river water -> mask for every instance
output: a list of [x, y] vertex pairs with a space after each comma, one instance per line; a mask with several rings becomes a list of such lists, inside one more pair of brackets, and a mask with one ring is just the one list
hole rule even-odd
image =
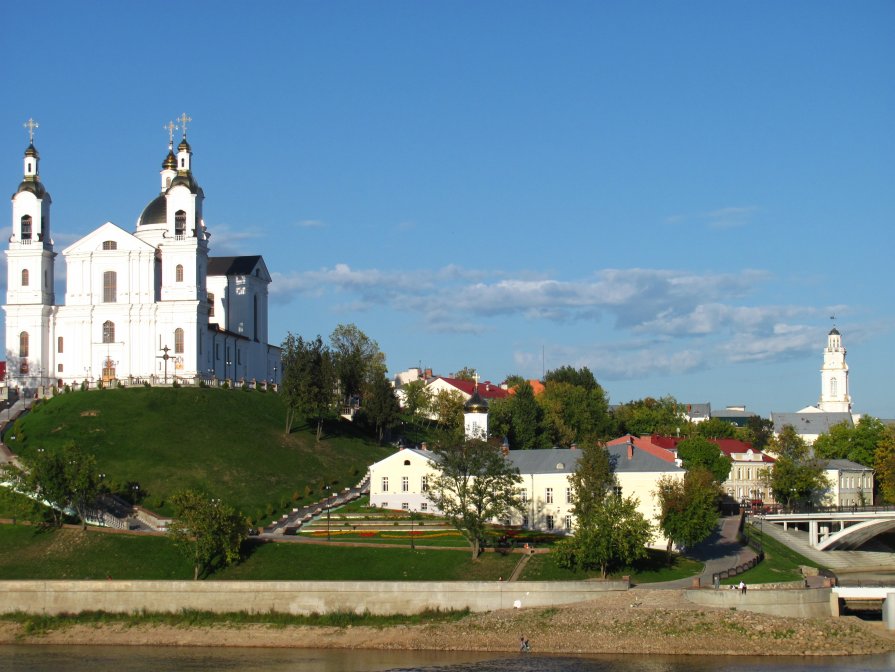
[[895, 653], [880, 656], [805, 658], [694, 656], [681, 657], [645, 656], [553, 656], [533, 654], [484, 654], [480, 653], [281, 649], [265, 649], [180, 647], [176, 648], [47, 646], [12, 645], [0, 647], [0, 672], [294, 672], [679, 672], [858, 672], [895, 669]]

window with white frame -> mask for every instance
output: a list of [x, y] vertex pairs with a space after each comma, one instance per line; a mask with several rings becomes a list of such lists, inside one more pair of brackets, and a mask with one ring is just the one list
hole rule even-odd
[[429, 486], [428, 479], [428, 475], [424, 475], [422, 476], [421, 477], [421, 492], [428, 492]]
[[424, 512], [428, 510], [428, 503], [426, 502], [422, 502], [420, 505], [420, 510]]
[[621, 486], [615, 486], [613, 489], [614, 495], [619, 498], [622, 497], [622, 490]]
[[528, 501], [528, 492], [526, 488], [522, 488], [520, 492], [520, 498], [522, 503], [527, 503]]
[[567, 504], [572, 503], [572, 489], [570, 488], [566, 488], [565, 491], [565, 501]]
[[547, 487], [549, 488], [545, 488], [545, 503], [549, 504], [553, 503], [553, 488]]
[[546, 529], [551, 532], [554, 528], [554, 516], [548, 514], [546, 517]]
[[402, 492], [408, 492], [409, 490], [409, 477], [405, 476], [403, 476], [401, 482], [401, 486]]
[[381, 491], [384, 492], [388, 492], [389, 484], [389, 480], [387, 476], [381, 478]]
[[401, 506], [401, 509], [406, 511], [409, 510], [409, 503], [407, 502], [403, 502]]
[[573, 518], [571, 514], [567, 514], [565, 517], [564, 522], [565, 529], [568, 533], [572, 531], [572, 524]]

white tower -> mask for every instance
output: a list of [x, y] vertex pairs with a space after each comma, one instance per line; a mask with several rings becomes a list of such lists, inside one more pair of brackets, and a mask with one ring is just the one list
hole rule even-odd
[[39, 126], [32, 118], [24, 125], [29, 131], [29, 145], [24, 154], [23, 179], [12, 199], [12, 234], [6, 251], [8, 275], [6, 303], [3, 307], [6, 314], [6, 358], [10, 386], [34, 387], [42, 385], [55, 374], [47, 369], [51, 360], [51, 326], [55, 300], [54, 291], [54, 258], [53, 243], [50, 233], [50, 196], [39, 178], [39, 155], [33, 143], [34, 129]]
[[487, 440], [488, 436], [488, 403], [478, 394], [477, 382], [472, 396], [466, 402], [464, 406], [464, 427], [466, 439], [474, 439]]
[[823, 412], [850, 412], [852, 407], [852, 401], [849, 394], [848, 381], [848, 367], [845, 360], [846, 356], [846, 350], [842, 345], [840, 333], [835, 327], [829, 332], [827, 346], [824, 350], [824, 362], [821, 370], [822, 384], [819, 407]]

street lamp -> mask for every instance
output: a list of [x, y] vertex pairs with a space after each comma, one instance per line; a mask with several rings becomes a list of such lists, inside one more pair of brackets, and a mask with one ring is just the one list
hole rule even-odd
[[330, 520], [331, 500], [330, 502], [331, 494], [331, 485], [327, 485], [327, 499], [326, 503], [327, 509], [327, 541], [330, 542], [331, 541]]

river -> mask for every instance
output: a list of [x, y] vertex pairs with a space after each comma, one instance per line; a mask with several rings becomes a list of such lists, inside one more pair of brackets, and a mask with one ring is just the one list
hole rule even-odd
[[895, 669], [895, 653], [881, 656], [804, 658], [697, 656], [678, 657], [648, 656], [553, 656], [533, 654], [488, 654], [478, 653], [362, 650], [332, 650], [180, 647], [160, 648], [133, 646], [123, 647], [48, 646], [13, 645], [0, 647], [0, 670], [14, 672], [356, 672], [741, 672], [857, 672]]

